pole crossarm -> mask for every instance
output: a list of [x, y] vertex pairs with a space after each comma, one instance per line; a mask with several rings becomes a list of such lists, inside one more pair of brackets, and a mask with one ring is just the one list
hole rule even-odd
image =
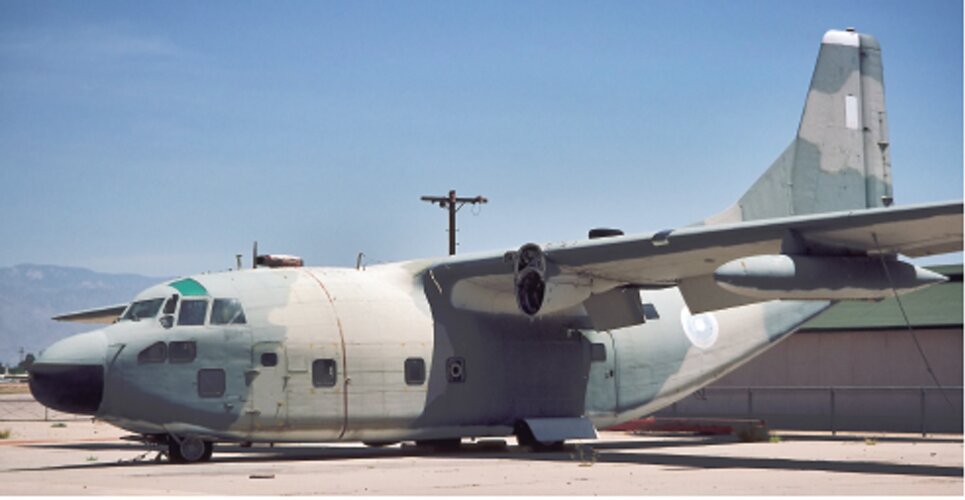
[[436, 204], [442, 208], [448, 209], [449, 215], [449, 255], [455, 255], [456, 241], [455, 237], [456, 229], [456, 220], [455, 213], [467, 203], [475, 205], [488, 203], [488, 199], [482, 196], [470, 197], [456, 197], [456, 190], [450, 190], [447, 196], [422, 196], [420, 200]]

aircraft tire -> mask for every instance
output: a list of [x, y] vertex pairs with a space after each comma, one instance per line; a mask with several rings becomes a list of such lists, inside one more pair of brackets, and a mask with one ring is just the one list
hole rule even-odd
[[540, 453], [545, 452], [554, 452], [563, 451], [565, 447], [565, 441], [555, 441], [547, 443], [538, 442], [531, 447], [532, 451]]
[[436, 452], [443, 452], [458, 451], [461, 444], [461, 438], [452, 438], [450, 439], [418, 440], [416, 442], [416, 446], [420, 448], [426, 448]]
[[189, 436], [177, 439], [169, 435], [168, 442], [168, 454], [169, 458], [172, 463], [182, 464], [206, 462], [210, 459], [213, 453], [213, 443], [196, 437]]

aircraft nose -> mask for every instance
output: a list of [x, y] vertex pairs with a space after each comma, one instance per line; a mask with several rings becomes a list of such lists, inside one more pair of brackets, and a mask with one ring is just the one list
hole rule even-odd
[[104, 385], [104, 370], [107, 341], [105, 335], [100, 330], [71, 336], [56, 343], [45, 350], [29, 369], [30, 374], [29, 387], [35, 399], [42, 404], [52, 409], [70, 413], [95, 415], [103, 399]]

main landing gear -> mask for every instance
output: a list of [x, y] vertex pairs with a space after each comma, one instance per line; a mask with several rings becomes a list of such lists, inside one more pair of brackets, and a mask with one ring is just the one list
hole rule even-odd
[[461, 445], [461, 438], [451, 438], [448, 439], [416, 440], [415, 443], [418, 448], [429, 451], [436, 452], [454, 452], [459, 450]]
[[167, 439], [168, 454], [169, 460], [173, 463], [183, 464], [205, 462], [211, 458], [213, 451], [213, 443], [198, 437], [190, 436], [179, 437], [174, 435], [169, 435]]

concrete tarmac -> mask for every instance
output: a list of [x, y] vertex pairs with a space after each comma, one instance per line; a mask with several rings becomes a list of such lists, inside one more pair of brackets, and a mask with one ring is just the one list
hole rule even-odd
[[157, 452], [146, 453], [142, 446], [117, 439], [127, 433], [104, 423], [76, 420], [64, 422], [0, 422], [0, 434], [9, 429], [10, 436], [0, 441], [0, 495], [171, 495], [194, 494], [221, 495], [538, 495], [963, 495], [963, 436], [869, 435], [830, 436], [826, 433], [778, 433], [779, 441], [742, 444], [732, 437], [706, 437], [679, 435], [638, 436], [620, 432], [601, 432], [599, 441], [575, 443], [558, 452], [533, 453], [516, 446], [514, 439], [465, 441], [460, 452], [429, 453], [407, 445], [373, 449], [358, 443], [257, 446], [247, 449], [227, 445], [217, 446], [212, 462], [181, 466], [153, 460]]

